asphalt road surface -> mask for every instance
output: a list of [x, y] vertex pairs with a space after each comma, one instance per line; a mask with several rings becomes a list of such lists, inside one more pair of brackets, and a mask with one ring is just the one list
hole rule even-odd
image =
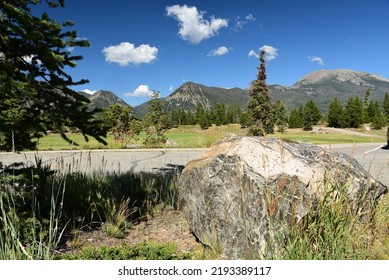
[[386, 147], [386, 143], [369, 143], [367, 144], [358, 144], [354, 145], [350, 144], [338, 144], [330, 146], [328, 145], [323, 145], [324, 149], [329, 149], [335, 151], [344, 153], [356, 159], [374, 178], [379, 179], [383, 183], [389, 187], [389, 149]]
[[[124, 172], [130, 170], [137, 172], [144, 171], [149, 172], [170, 170], [176, 168], [182, 169], [188, 162], [202, 154], [206, 149], [141, 149], [137, 150], [102, 150], [80, 151], [53, 151], [34, 153], [35, 152], [9, 153], [0, 153], [0, 161], [3, 165], [7, 165], [17, 162], [24, 162], [28, 164], [34, 164], [36, 156], [40, 157], [45, 164], [50, 164], [52, 168], [65, 171], [72, 170], [85, 172], [100, 171], [109, 171]], [[358, 144], [354, 145], [350, 144], [322, 145], [325, 149], [344, 153], [353, 157], [363, 165], [365, 169], [369, 171], [372, 176], [382, 181], [384, 184], [389, 185], [389, 149], [383, 149], [386, 143], [371, 143], [367, 144]]]

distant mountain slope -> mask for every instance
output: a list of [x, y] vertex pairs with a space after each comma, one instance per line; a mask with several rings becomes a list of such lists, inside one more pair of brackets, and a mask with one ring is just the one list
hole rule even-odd
[[[302, 94], [301, 99], [313, 99], [321, 109], [326, 109], [331, 100], [335, 97], [340, 98], [345, 103], [350, 96], [360, 96], [362, 99], [367, 89], [371, 88], [371, 100], [383, 100], [385, 93], [389, 93], [389, 80], [378, 75], [342, 69], [338, 69], [336, 70], [321, 70], [313, 72], [305, 76], [289, 88], [292, 92], [296, 92], [296, 96]], [[279, 98], [284, 101], [283, 97], [278, 94], [274, 94], [274, 98]]]
[[[338, 97], [345, 103], [350, 96], [358, 96], [362, 98], [367, 89], [371, 88], [371, 100], [383, 100], [385, 93], [389, 93], [389, 80], [377, 75], [349, 70], [341, 69], [335, 70], [321, 70], [310, 73], [303, 77], [292, 86], [267, 85], [273, 101], [280, 100], [286, 105], [288, 111], [292, 110], [312, 99], [316, 102], [324, 114], [329, 104], [334, 97]], [[194, 112], [199, 104], [208, 109], [219, 103], [223, 103], [228, 106], [235, 105], [245, 109], [249, 98], [248, 90], [239, 88], [229, 88], [211, 87], [191, 82], [187, 82], [177, 89], [171, 94], [163, 99], [165, 107], [168, 111], [180, 109]], [[85, 94], [91, 101], [91, 107], [105, 108], [114, 103], [118, 103], [123, 105], [127, 105], [124, 101], [113, 93], [108, 91], [99, 91], [92, 95]], [[146, 114], [147, 101], [145, 103], [135, 106], [133, 110], [134, 116], [141, 118]]]
[[110, 105], [115, 104], [119, 104], [125, 106], [129, 106], [125, 101], [112, 92], [103, 90], [98, 90], [100, 91], [97, 91], [92, 95], [82, 91], [80, 92], [79, 93], [86, 97], [90, 100], [89, 108], [93, 109], [95, 108], [99, 108], [104, 109], [109, 107]]
[[[236, 105], [243, 108], [246, 106], [249, 96], [247, 91], [239, 88], [233, 88], [229, 89], [216, 87], [209, 87], [191, 82], [187, 82], [177, 89], [170, 95], [163, 99], [165, 107], [168, 111], [182, 109], [186, 111], [196, 111], [197, 106], [202, 105], [205, 109], [209, 109], [219, 103], [223, 103], [227, 105]], [[133, 108], [136, 112], [142, 115], [146, 113], [147, 102]]]

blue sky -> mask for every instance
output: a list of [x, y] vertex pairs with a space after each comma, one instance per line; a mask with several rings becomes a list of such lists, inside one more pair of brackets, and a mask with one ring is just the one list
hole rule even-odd
[[291, 85], [310, 72], [322, 69], [348, 69], [377, 74], [389, 79], [389, 0], [327, 0], [323, 1], [317, 0], [242, 0], [236, 1], [206, 0], [188, 1], [148, 0], [136, 1], [114, 0], [65, 0], [65, 8], [49, 9], [49, 14], [59, 21], [72, 20], [75, 24], [74, 28], [81, 38], [87, 38], [92, 46], [88, 48], [79, 48], [72, 50], [73, 54], [85, 56], [76, 68], [68, 71], [75, 79], [88, 78], [90, 83], [74, 89], [91, 91], [100, 90], [111, 90], [133, 107], [148, 100], [151, 90], [159, 91], [162, 97], [167, 96], [184, 83], [190, 81], [210, 86], [247, 88], [250, 82], [255, 79], [259, 63], [257, 56], [262, 47], [267, 51], [267, 84]]

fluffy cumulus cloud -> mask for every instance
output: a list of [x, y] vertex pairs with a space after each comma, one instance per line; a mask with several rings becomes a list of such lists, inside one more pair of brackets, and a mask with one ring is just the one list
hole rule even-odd
[[313, 56], [309, 56], [308, 58], [310, 62], [314, 62], [317, 63], [322, 66], [324, 65], [324, 62], [322, 58], [321, 57]]
[[118, 45], [111, 46], [103, 48], [103, 52], [105, 56], [105, 60], [108, 62], [112, 62], [117, 63], [121, 66], [127, 66], [130, 64], [139, 65], [137, 64], [145, 63], [147, 64], [153, 62], [157, 58], [158, 48], [151, 46], [147, 44], [142, 44], [137, 47], [133, 44], [128, 42], [123, 42]]
[[278, 53], [279, 49], [276, 48], [271, 46], [265, 45], [259, 48], [259, 52], [257, 54], [254, 50], [250, 50], [249, 54], [247, 55], [250, 57], [254, 57], [259, 58], [259, 55], [261, 51], [265, 51], [265, 60], [268, 61], [275, 59], [278, 55]]
[[228, 20], [220, 18], [216, 18], [213, 16], [208, 20], [204, 18], [204, 12], [199, 12], [196, 7], [189, 7], [186, 5], [181, 6], [179, 5], [174, 5], [166, 7], [167, 15], [175, 18], [179, 23], [180, 28], [179, 30], [179, 34], [183, 40], [186, 40], [194, 44], [199, 44], [202, 40], [207, 39], [217, 34], [220, 29], [228, 26]]
[[151, 97], [153, 92], [154, 91], [150, 90], [148, 85], [145, 85], [141, 84], [132, 92], [126, 93], [125, 96], [130, 97]]
[[229, 50], [228, 49], [227, 47], [223, 46], [220, 47], [211, 51], [208, 55], [209, 56], [219, 56], [227, 54]]

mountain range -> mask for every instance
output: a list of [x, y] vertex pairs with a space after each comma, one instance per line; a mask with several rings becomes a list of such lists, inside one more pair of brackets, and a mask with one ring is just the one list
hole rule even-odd
[[[334, 70], [321, 70], [310, 73], [302, 78], [291, 86], [273, 85], [267, 85], [270, 94], [273, 101], [280, 100], [286, 105], [288, 112], [296, 108], [305, 103], [311, 99], [316, 103], [323, 113], [325, 113], [331, 100], [336, 97], [340, 98], [344, 104], [350, 96], [359, 96], [362, 100], [367, 89], [371, 89], [371, 94], [370, 98], [373, 100], [383, 100], [385, 93], [389, 93], [389, 80], [378, 75], [343, 69], [338, 69]], [[236, 105], [242, 108], [246, 107], [249, 96], [248, 89], [211, 87], [191, 82], [187, 82], [177, 89], [171, 94], [163, 99], [165, 107], [170, 111], [176, 109], [182, 109], [188, 111], [195, 111], [198, 105], [202, 105], [206, 110], [220, 103], [227, 105]], [[109, 106], [112, 102], [127, 105], [124, 101], [111, 92], [105, 91], [98, 91], [92, 95], [85, 94], [91, 101], [90, 107], [102, 107]], [[147, 102], [134, 107], [134, 115], [141, 118], [146, 112]]]

